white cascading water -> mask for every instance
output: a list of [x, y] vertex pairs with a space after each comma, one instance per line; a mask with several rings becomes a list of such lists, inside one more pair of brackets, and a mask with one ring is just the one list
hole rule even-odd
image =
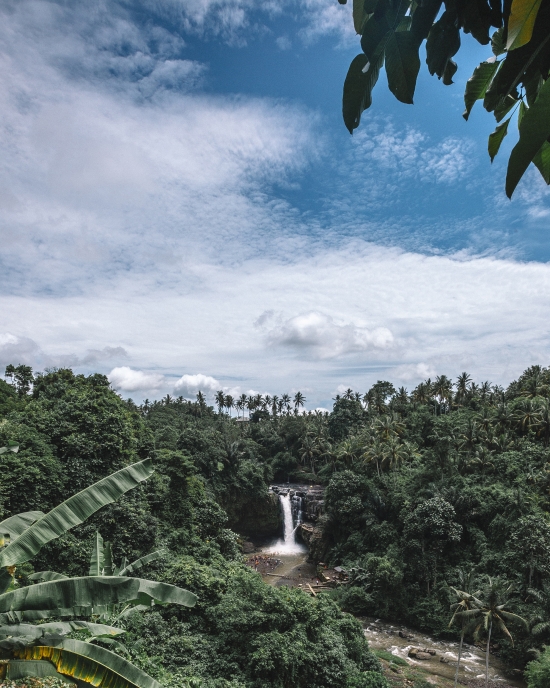
[[284, 534], [283, 539], [278, 541], [266, 551], [271, 553], [288, 554], [294, 554], [304, 552], [306, 548], [301, 544], [296, 541], [296, 532], [301, 521], [301, 511], [298, 511], [296, 526], [294, 522], [292, 510], [292, 500], [290, 494], [279, 495], [279, 499], [282, 507], [283, 517]]

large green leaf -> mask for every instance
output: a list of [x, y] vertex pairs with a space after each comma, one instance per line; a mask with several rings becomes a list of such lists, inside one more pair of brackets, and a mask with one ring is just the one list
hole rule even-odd
[[72, 683], [70, 679], [57, 672], [54, 665], [50, 662], [46, 660], [10, 660], [7, 666], [6, 679], [14, 681], [22, 678], [31, 677], [41, 678], [54, 677], [62, 680], [68, 683]]
[[75, 640], [63, 640], [54, 646], [44, 645], [25, 648], [14, 653], [19, 659], [34, 660], [49, 660], [60, 673], [91, 684], [97, 688], [161, 688], [160, 684], [151, 677], [120, 656], [96, 645]]
[[0, 569], [0, 595], [7, 591], [11, 584], [13, 580], [13, 574], [5, 568]]
[[154, 603], [165, 604], [171, 603], [191, 607], [196, 604], [196, 596], [190, 592], [172, 585], [143, 579], [114, 576], [84, 577], [46, 582], [22, 588], [0, 595], [0, 613], [15, 612], [52, 612], [56, 610], [64, 610], [60, 616], [86, 615], [81, 609], [95, 609], [119, 603], [150, 604]]
[[508, 21], [508, 29], [506, 47], [509, 52], [528, 43], [531, 39], [536, 18], [541, 4], [541, 0], [513, 0], [510, 15]]
[[342, 110], [344, 122], [350, 134], [359, 126], [361, 115], [364, 110], [369, 108], [372, 103], [372, 89], [376, 83], [383, 60], [383, 53], [375, 63], [370, 63], [365, 55], [361, 54], [354, 58], [348, 71], [344, 85], [343, 93]]
[[427, 37], [430, 31], [442, 5], [442, 0], [424, 0], [424, 2], [416, 7], [412, 16], [411, 28], [411, 32], [416, 38], [419, 46]]
[[36, 521], [44, 516], [43, 511], [32, 511], [28, 512], [24, 512], [10, 517], [0, 523], [0, 534], [9, 536], [11, 540], [15, 540], [18, 537]]
[[506, 194], [510, 198], [524, 173], [550, 135], [550, 79], [548, 79], [541, 88], [536, 101], [523, 115], [519, 128], [520, 139], [512, 151], [508, 165], [506, 181]]
[[77, 620], [72, 621], [61, 621], [49, 622], [37, 625], [26, 624], [4, 625], [0, 626], [0, 637], [19, 636], [29, 636], [36, 639], [41, 638], [48, 634], [61, 635], [66, 635], [76, 630], [88, 630], [92, 636], [96, 637], [109, 636], [115, 636], [126, 633], [125, 630], [113, 626]]
[[471, 110], [477, 99], [483, 99], [488, 88], [499, 68], [501, 63], [497, 62], [495, 58], [491, 58], [490, 60], [482, 62], [474, 71], [471, 77], [467, 82], [464, 96], [465, 108], [463, 115], [464, 119], [468, 119]]
[[89, 573], [90, 576], [100, 576], [103, 574], [104, 564], [104, 542], [102, 537], [98, 531], [96, 531], [90, 562]]
[[508, 126], [511, 118], [509, 118], [501, 123], [497, 125], [496, 130], [489, 136], [488, 145], [488, 150], [492, 163], [500, 148], [501, 143], [507, 134]]
[[550, 144], [546, 140], [541, 148], [537, 153], [533, 159], [533, 162], [538, 169], [544, 179], [546, 183], [550, 185]]
[[353, 0], [353, 17], [354, 27], [357, 34], [361, 34], [364, 25], [367, 18], [368, 18], [368, 14], [365, 10], [365, 4], [364, 0]]
[[141, 568], [147, 564], [162, 558], [165, 554], [165, 550], [158, 550], [151, 553], [140, 558], [120, 569], [117, 575], [122, 576], [132, 573], [137, 570]]
[[418, 51], [418, 43], [414, 35], [409, 32], [390, 32], [387, 38], [385, 53], [385, 62], [389, 88], [398, 100], [407, 104], [412, 104], [418, 74], [420, 67], [420, 61]]
[[113, 502], [126, 492], [134, 488], [153, 473], [152, 463], [149, 458], [125, 468], [107, 477], [73, 496], [55, 508], [32, 525], [21, 535], [0, 552], [0, 566], [6, 566], [18, 564], [29, 560], [39, 551], [44, 544], [60, 536], [75, 526], [80, 524], [102, 507]]
[[69, 578], [65, 575], [57, 572], [51, 571], [40, 571], [32, 574], [28, 576], [29, 580], [40, 582], [46, 582], [56, 580], [63, 580]]

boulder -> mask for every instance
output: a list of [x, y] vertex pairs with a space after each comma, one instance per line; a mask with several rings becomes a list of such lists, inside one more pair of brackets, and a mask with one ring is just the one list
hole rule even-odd
[[256, 551], [256, 547], [255, 546], [252, 542], [248, 541], [244, 541], [242, 544], [242, 549], [244, 554], [250, 554]]

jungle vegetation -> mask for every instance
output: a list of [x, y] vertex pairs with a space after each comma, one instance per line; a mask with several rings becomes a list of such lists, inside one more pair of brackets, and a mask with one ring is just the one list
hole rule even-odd
[[267, 587], [258, 574], [245, 567], [237, 535], [228, 528], [228, 516], [219, 503], [231, 493], [245, 502], [264, 499], [272, 470], [265, 456], [257, 454], [258, 443], [243, 437], [239, 428], [206, 405], [201, 395], [196, 403], [170, 399], [139, 407], [118, 397], [103, 375], [77, 376], [67, 369], [35, 375], [25, 366], [10, 366], [7, 383], [0, 380], [0, 521], [6, 536], [0, 546], [0, 651], [9, 661], [0, 666], [11, 682], [29, 673], [44, 677], [44, 686], [68, 676], [105, 688], [206, 687], [312, 686], [387, 688], [377, 658], [370, 652], [359, 622], [326, 595], [313, 599], [302, 591]]
[[[151, 477], [39, 551], [30, 563], [20, 565], [15, 579], [24, 587], [34, 571], [60, 571], [69, 576], [87, 575], [97, 531], [112, 544], [112, 560], [135, 559], [162, 549], [166, 554], [140, 569], [139, 576], [181, 587], [198, 596], [195, 608], [153, 608], [124, 620], [124, 645], [129, 660], [165, 685], [248, 686], [331, 686], [376, 685], [383, 680], [352, 615], [374, 615], [404, 623], [429, 633], [487, 645], [515, 667], [526, 668], [530, 688], [546, 685], [550, 660], [550, 528], [550, 370], [534, 365], [505, 388], [486, 382], [475, 383], [466, 372], [453, 381], [444, 375], [425, 381], [410, 391], [381, 380], [365, 392], [348, 391], [335, 398], [332, 412], [306, 412], [303, 393], [233, 398], [220, 389], [211, 406], [201, 392], [195, 401], [170, 397], [140, 404], [119, 398], [102, 375], [81, 376], [66, 370], [51, 371], [0, 384], [0, 446], [20, 448], [0, 454], [3, 477], [0, 498], [4, 518], [23, 511], [48, 511], [69, 494], [149, 456], [156, 468]], [[314, 599], [299, 591], [268, 587], [243, 565], [235, 528], [241, 511], [261, 513], [270, 482], [320, 482], [325, 488], [325, 506], [310, 547], [314, 559], [349, 569], [352, 584]]]

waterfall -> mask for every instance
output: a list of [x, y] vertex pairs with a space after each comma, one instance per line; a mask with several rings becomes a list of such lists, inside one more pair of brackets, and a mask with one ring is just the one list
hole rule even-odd
[[281, 506], [283, 515], [283, 529], [284, 535], [282, 540], [280, 540], [267, 550], [274, 553], [288, 554], [299, 553], [305, 551], [305, 547], [296, 541], [296, 532], [301, 522], [302, 512], [301, 505], [302, 499], [294, 495], [291, 497], [290, 493], [278, 495]]

